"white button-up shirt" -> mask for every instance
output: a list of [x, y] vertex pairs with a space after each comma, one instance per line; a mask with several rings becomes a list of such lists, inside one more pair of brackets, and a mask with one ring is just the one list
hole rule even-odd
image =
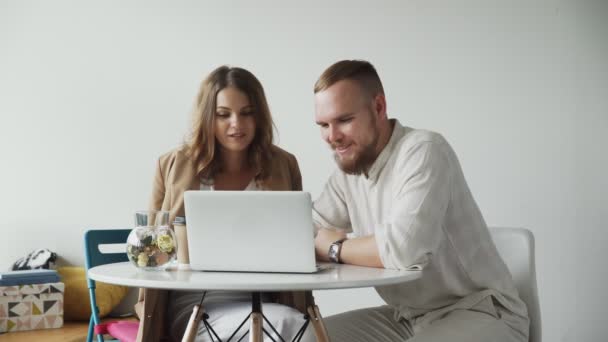
[[332, 174], [319, 198], [313, 203], [313, 219], [317, 227], [346, 230], [357, 236], [375, 235], [379, 255], [385, 268], [400, 269], [422, 267], [422, 277], [418, 280], [396, 285], [377, 287], [377, 292], [387, 303], [395, 308], [398, 317], [418, 321], [431, 320], [452, 310], [476, 307], [492, 296], [511, 313], [516, 321], [515, 328], [527, 336], [529, 324], [525, 305], [519, 297], [508, 269], [499, 255], [480, 211], [469, 189], [454, 151], [443, 137], [436, 133], [404, 127], [397, 120], [391, 120], [394, 126], [390, 140], [374, 162], [366, 175], [349, 175], [338, 169]]

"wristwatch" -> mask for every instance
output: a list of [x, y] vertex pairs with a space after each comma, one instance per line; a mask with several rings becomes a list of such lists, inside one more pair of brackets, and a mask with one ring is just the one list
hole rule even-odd
[[347, 238], [343, 238], [341, 239], [336, 241], [331, 244], [328, 251], [328, 257], [331, 262], [337, 263], [341, 263], [340, 256], [342, 245], [345, 240], [347, 240]]

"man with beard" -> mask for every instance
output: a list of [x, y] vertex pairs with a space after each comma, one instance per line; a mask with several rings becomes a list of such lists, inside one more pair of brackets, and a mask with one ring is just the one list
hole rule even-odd
[[333, 150], [338, 169], [332, 174], [319, 198], [313, 203], [313, 218], [318, 231], [315, 242], [317, 258], [323, 261], [396, 269], [422, 269], [422, 277], [416, 281], [375, 288], [388, 305], [352, 311], [326, 318], [325, 322], [332, 341], [528, 341], [529, 321], [525, 305], [519, 297], [508, 269], [499, 255], [478, 207], [471, 194], [454, 151], [443, 137], [436, 133], [402, 126], [398, 120], [387, 118], [387, 105], [381, 81], [374, 67], [367, 61], [345, 60], [336, 63], [325, 70], [315, 85], [315, 117], [323, 138]]

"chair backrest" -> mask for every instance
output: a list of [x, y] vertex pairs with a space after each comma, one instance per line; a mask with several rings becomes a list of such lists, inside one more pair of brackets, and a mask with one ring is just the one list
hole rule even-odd
[[535, 259], [535, 248], [534, 237], [531, 231], [523, 228], [490, 228], [490, 231], [499, 253], [508, 267], [520, 296], [527, 306], [530, 319], [530, 342], [541, 342], [541, 317], [537, 289]]
[[[88, 230], [85, 234], [84, 240], [85, 246], [85, 266], [87, 271], [91, 268], [100, 265], [128, 261], [128, 257], [125, 250], [122, 252], [106, 253], [102, 253], [99, 247], [102, 245], [115, 244], [125, 244], [128, 236], [132, 229], [100, 229], [98, 230]], [[87, 276], [87, 281], [92, 281], [88, 278]]]

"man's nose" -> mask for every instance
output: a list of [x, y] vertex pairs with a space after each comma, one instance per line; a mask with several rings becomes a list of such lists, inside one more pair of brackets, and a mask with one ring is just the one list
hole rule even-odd
[[338, 142], [342, 139], [343, 136], [339, 129], [336, 129], [338, 128], [334, 126], [330, 126], [329, 129], [328, 139], [329, 143], [333, 143]]

